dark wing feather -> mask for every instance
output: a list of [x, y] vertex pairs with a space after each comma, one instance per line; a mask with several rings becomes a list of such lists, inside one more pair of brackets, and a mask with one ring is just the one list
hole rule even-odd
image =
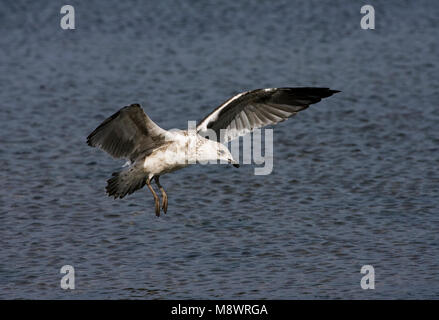
[[116, 158], [127, 158], [134, 162], [139, 155], [151, 152], [159, 146], [165, 143], [165, 137], [166, 131], [157, 126], [144, 112], [139, 104], [132, 104], [121, 109], [110, 117], [103, 121], [87, 138], [88, 145], [100, 148]]
[[202, 135], [208, 129], [214, 130], [220, 139], [220, 129], [228, 129], [226, 141], [227, 141], [252, 131], [253, 129], [275, 124], [285, 120], [299, 112], [309, 107], [309, 105], [319, 102], [323, 98], [328, 97], [340, 91], [321, 88], [303, 87], [305, 88], [279, 88], [259, 89], [241, 93], [226, 101], [201, 121], [197, 127], [197, 132]]

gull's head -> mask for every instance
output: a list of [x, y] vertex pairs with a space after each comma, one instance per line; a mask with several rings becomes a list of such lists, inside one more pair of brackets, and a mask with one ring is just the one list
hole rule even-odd
[[239, 162], [235, 160], [234, 160], [232, 155], [226, 146], [220, 143], [218, 143], [218, 145], [217, 156], [219, 160], [225, 161], [237, 168], [239, 168]]
[[233, 159], [232, 155], [226, 146], [222, 144], [215, 141], [206, 139], [197, 149], [197, 161], [220, 161], [225, 162], [231, 164], [235, 167], [239, 167], [239, 162]]

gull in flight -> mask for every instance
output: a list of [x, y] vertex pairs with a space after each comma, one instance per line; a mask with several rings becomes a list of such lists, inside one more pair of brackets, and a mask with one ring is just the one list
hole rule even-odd
[[[315, 103], [340, 91], [323, 88], [305, 87], [301, 88], [272, 88], [252, 90], [238, 94], [226, 101], [214, 110], [199, 123], [194, 130], [186, 130], [170, 131], [162, 129], [148, 117], [139, 104], [134, 104], [124, 107], [102, 122], [87, 138], [88, 145], [102, 149], [115, 158], [123, 158], [128, 160], [126, 168], [119, 172], [115, 172], [107, 182], [106, 192], [115, 198], [121, 198], [141, 188], [146, 184], [154, 198], [156, 216], [160, 216], [160, 206], [165, 214], [168, 206], [168, 197], [159, 180], [161, 175], [186, 167], [190, 164], [202, 161], [224, 161], [238, 168], [240, 164], [234, 159], [227, 147], [218, 141], [206, 139], [206, 131], [213, 130], [220, 138], [220, 130], [227, 132], [224, 143], [246, 134], [256, 129], [275, 124], [285, 120]], [[153, 178], [162, 195], [162, 204], [151, 184]]]

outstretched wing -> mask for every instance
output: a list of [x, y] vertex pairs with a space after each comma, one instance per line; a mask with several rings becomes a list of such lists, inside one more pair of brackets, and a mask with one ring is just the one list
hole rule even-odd
[[220, 129], [227, 129], [226, 135], [223, 141], [228, 141], [252, 131], [253, 129], [275, 124], [285, 120], [294, 115], [298, 112], [307, 108], [311, 104], [319, 102], [323, 98], [328, 97], [340, 91], [321, 88], [304, 87], [302, 88], [276, 88], [260, 89], [244, 92], [237, 95], [228, 100], [218, 107], [198, 124], [197, 128], [197, 132], [202, 135], [207, 129], [211, 129], [215, 131], [219, 140], [220, 138]]
[[159, 146], [165, 143], [166, 130], [162, 129], [151, 120], [145, 113], [138, 103], [124, 107], [101, 123], [86, 139], [89, 146], [101, 148], [115, 158], [126, 158], [135, 161], [139, 155], [150, 152]]

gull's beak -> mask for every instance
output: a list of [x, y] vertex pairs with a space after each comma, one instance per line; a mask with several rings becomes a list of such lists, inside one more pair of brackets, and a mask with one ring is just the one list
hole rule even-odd
[[235, 168], [239, 168], [240, 167], [239, 162], [233, 160], [229, 160], [229, 164], [232, 164]]

